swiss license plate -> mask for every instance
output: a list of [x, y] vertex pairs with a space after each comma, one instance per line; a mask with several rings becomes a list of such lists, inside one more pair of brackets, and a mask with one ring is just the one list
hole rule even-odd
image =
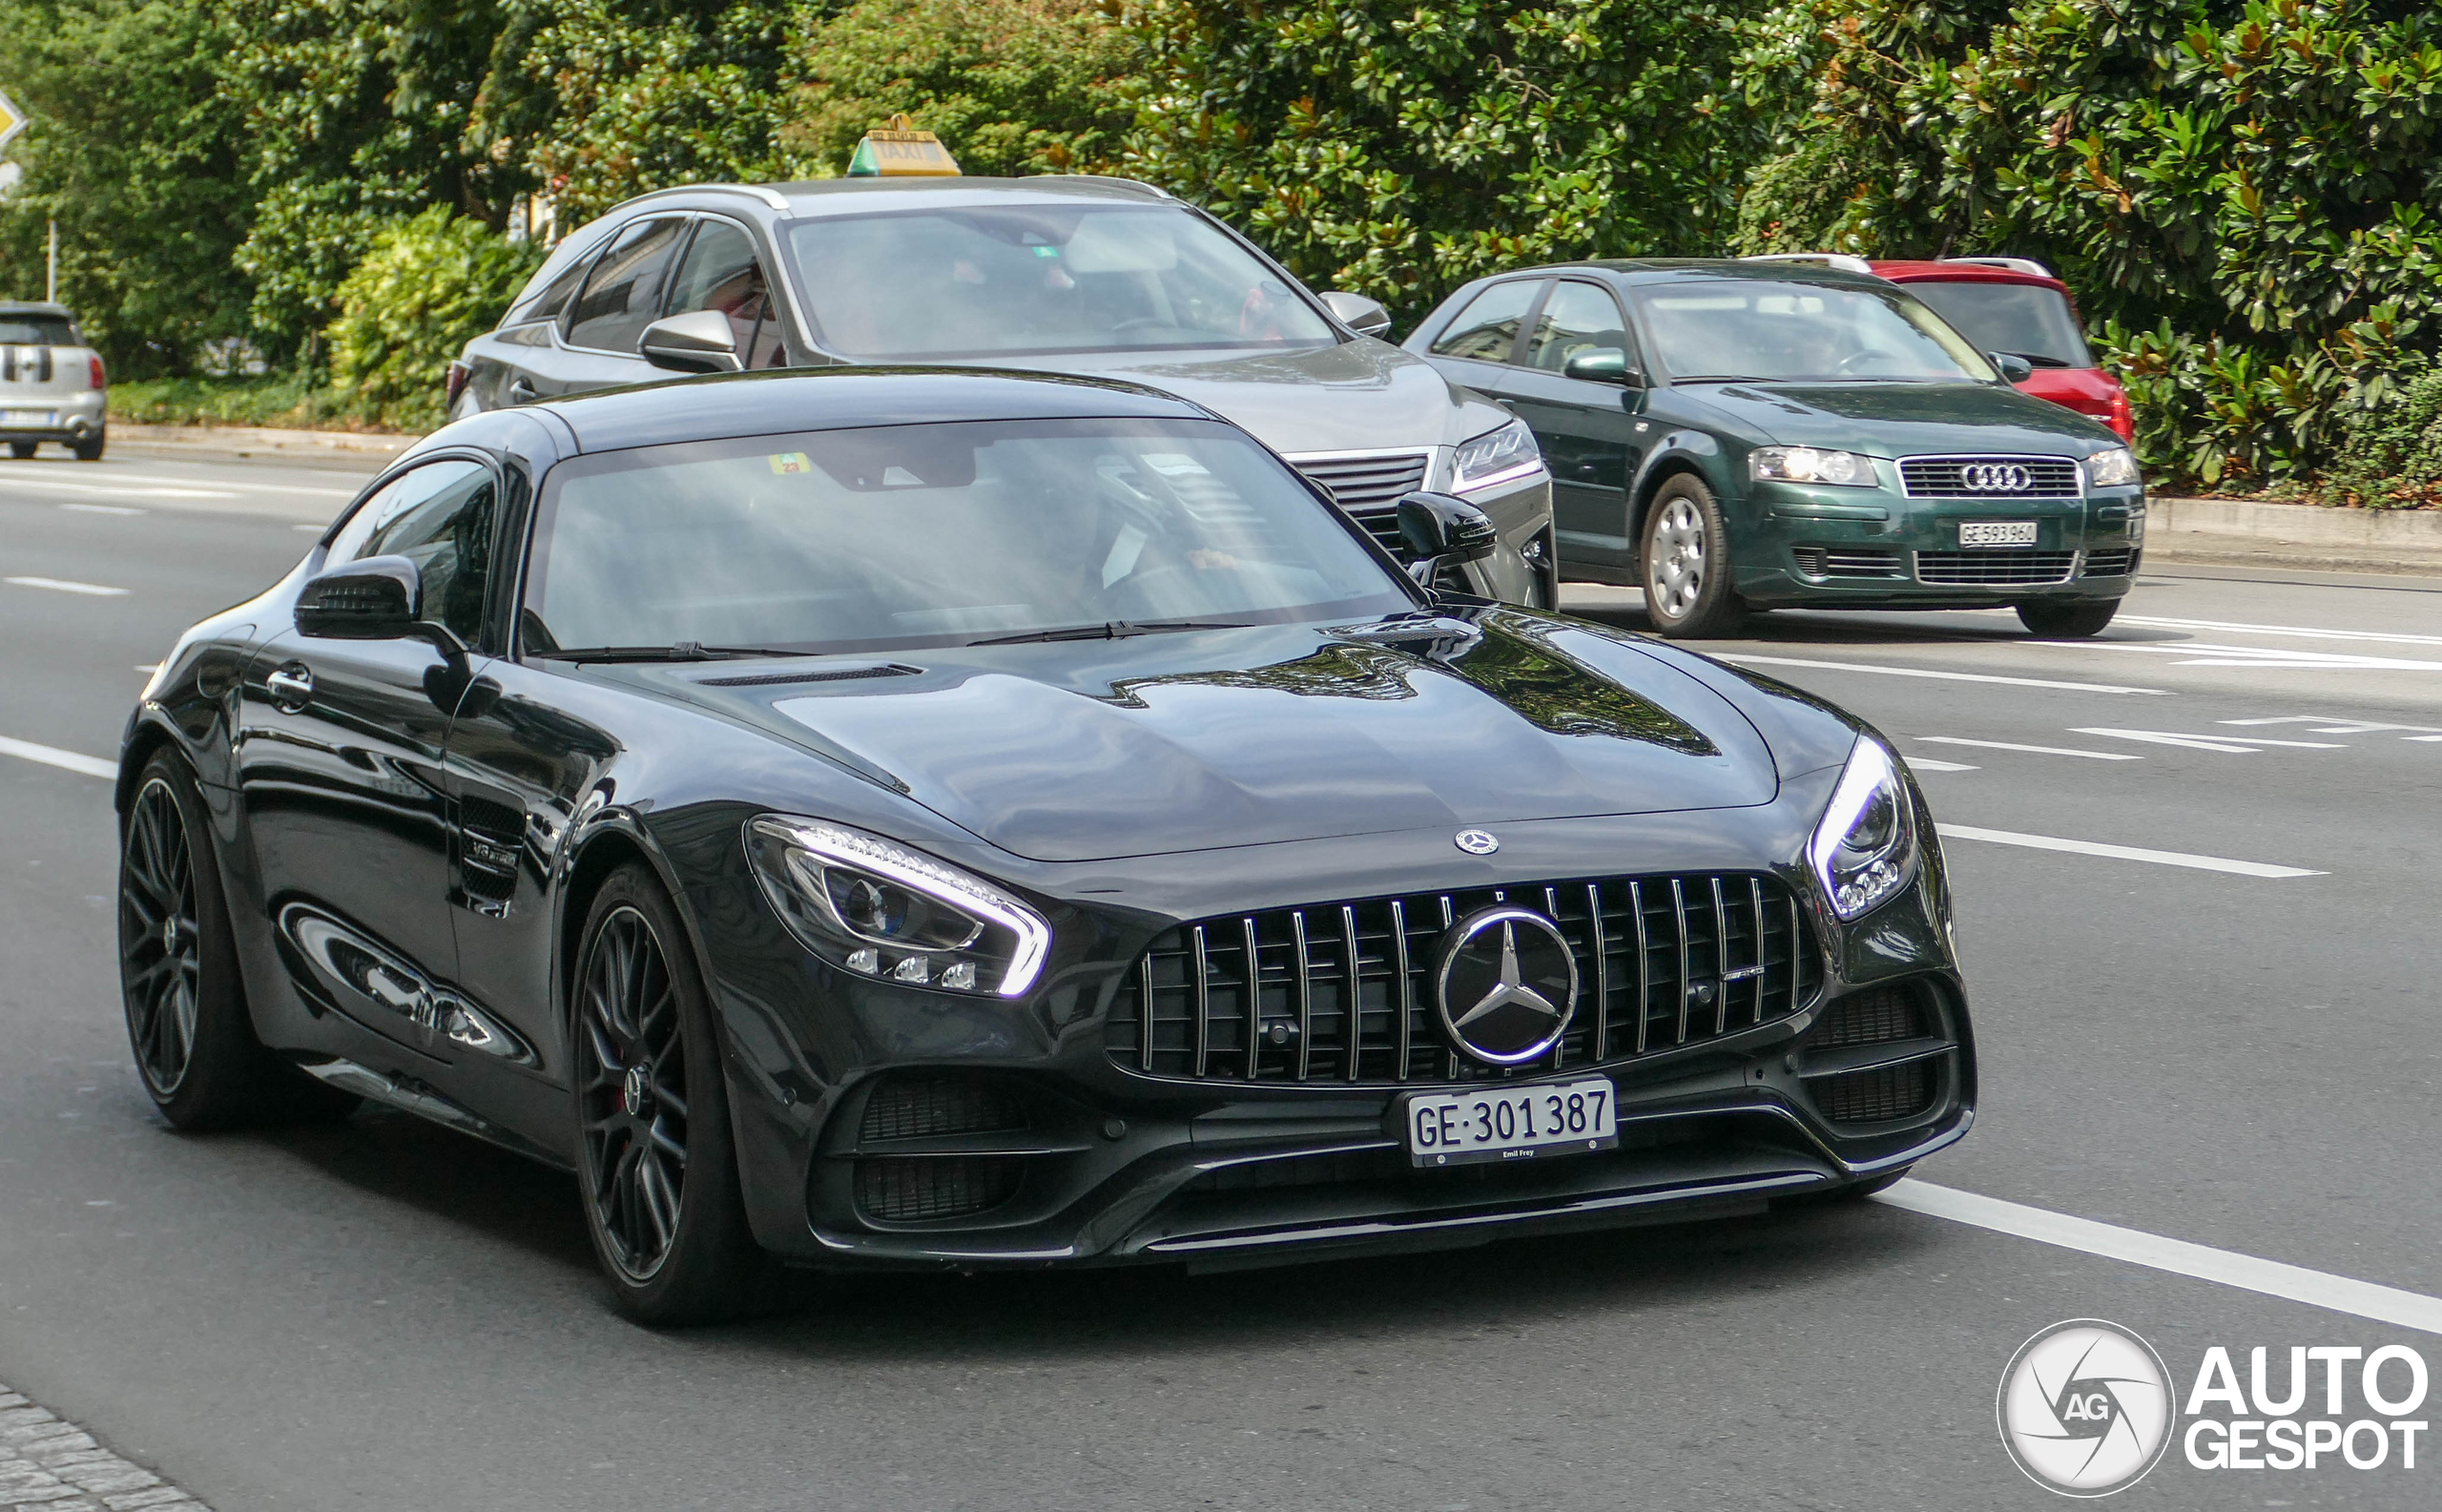
[[1962, 548], [2029, 547], [2038, 545], [2038, 523], [2034, 521], [1989, 521], [1985, 522], [1962, 522], [1959, 527], [1959, 543]]
[[1409, 1150], [1415, 1165], [1430, 1167], [1534, 1158], [1541, 1155], [1591, 1151], [1618, 1146], [1613, 1085], [1604, 1077], [1563, 1084], [1522, 1085], [1448, 1094], [1415, 1094], [1404, 1105]]
[[54, 424], [52, 412], [36, 410], [11, 409], [0, 412], [0, 425], [14, 426], [31, 426], [47, 427]]

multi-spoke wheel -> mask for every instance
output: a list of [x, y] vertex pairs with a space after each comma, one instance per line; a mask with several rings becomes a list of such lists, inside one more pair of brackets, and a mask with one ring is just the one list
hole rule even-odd
[[720, 1069], [704, 993], [673, 907], [649, 870], [631, 864], [607, 879], [591, 908], [570, 993], [581, 1175], [590, 1231], [623, 1310], [645, 1322], [687, 1323], [725, 1316], [760, 1300], [769, 1263], [746, 1226]]
[[157, 754], [140, 773], [124, 821], [117, 914], [123, 999], [134, 1055], [149, 1093], [170, 1122], [183, 1129], [225, 1128], [289, 1118], [337, 1116], [355, 1107], [355, 1099], [318, 1083], [261, 1046], [250, 1021], [204, 805], [192, 775], [175, 755]]
[[1642, 546], [1643, 578], [1649, 616], [1658, 632], [1672, 637], [1713, 637], [1734, 632], [1745, 611], [1729, 584], [1728, 533], [1725, 520], [1709, 489], [1693, 475], [1680, 474], [1665, 481], [1647, 511]]

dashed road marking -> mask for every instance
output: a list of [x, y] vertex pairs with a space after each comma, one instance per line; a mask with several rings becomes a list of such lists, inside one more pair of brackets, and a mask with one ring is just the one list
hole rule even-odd
[[288, 493], [353, 499], [361, 489], [296, 485], [278, 485], [247, 480], [216, 478], [208, 479], [127, 473], [111, 476], [131, 482], [192, 487], [199, 483], [209, 483], [219, 487], [246, 491]]
[[117, 764], [114, 761], [38, 744], [0, 736], [0, 756], [10, 756], [93, 777], [109, 778], [117, 776]]
[[2307, 733], [2324, 735], [2350, 735], [2419, 732], [2403, 737], [2422, 739], [2442, 736], [2442, 727], [2425, 726], [2352, 719], [2342, 716], [2306, 715], [2282, 716], [2220, 720], [2218, 724], [2239, 727], [2262, 727], [2285, 725], [2307, 726]]
[[2285, 879], [2328, 875], [2317, 870], [1976, 827], [1943, 823], [1936, 826], [1943, 838], [1974, 840], [2269, 879]]
[[148, 510], [135, 507], [79, 503], [68, 503], [57, 507], [64, 511], [88, 513], [115, 516], [139, 516], [147, 514]]
[[2084, 682], [2053, 680], [1871, 664], [1785, 657], [1749, 653], [1715, 652], [1717, 659], [1736, 664], [1799, 667], [1888, 675], [2126, 694], [2174, 695], [2169, 690]]
[[2035, 1241], [2428, 1333], [2442, 1334], [2442, 1299], [2406, 1291], [1906, 1178], [1873, 1198], [1889, 1206]]
[[62, 479], [26, 477], [0, 474], [0, 490], [15, 487], [52, 491], [134, 497], [207, 499], [235, 499], [241, 495], [225, 489], [212, 489], [175, 486], [153, 486], [132, 487], [74, 482]]
[[1969, 772], [1980, 770], [1977, 766], [1911, 756], [1902, 757], [1913, 771], [1927, 772]]
[[2156, 628], [2246, 633], [2273, 636], [2442, 647], [2442, 635], [2375, 632], [2127, 614], [2117, 615], [2114, 623]]
[[2229, 754], [2260, 754], [2260, 748], [2267, 746], [2303, 749], [2332, 750], [2349, 749], [2345, 745], [2333, 742], [2296, 741], [2251, 736], [2210, 735], [2094, 727], [2079, 727], [2070, 732], [2075, 733]]
[[2169, 655], [2182, 658], [2180, 666], [2334, 671], [2370, 670], [2442, 671], [2442, 661], [2435, 661], [2196, 642], [2146, 643], [2091, 640], [2026, 640], [2017, 644], [2064, 650], [2126, 652]]
[[1915, 736], [1920, 742], [2117, 761], [2144, 760], [2142, 756], [2130, 753], [2109, 752], [1946, 736]]
[[130, 592], [127, 589], [37, 576], [10, 576], [0, 581], [16, 586], [93, 596], [121, 596]]

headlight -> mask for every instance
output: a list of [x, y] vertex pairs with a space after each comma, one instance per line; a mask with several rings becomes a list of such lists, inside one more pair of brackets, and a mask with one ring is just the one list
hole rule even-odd
[[1754, 480], [1852, 487], [1873, 487], [1878, 482], [1872, 459], [1855, 453], [1801, 446], [1765, 446], [1750, 452], [1750, 475]]
[[2085, 465], [2089, 485], [2093, 487], [2113, 487], [2138, 484], [2141, 480], [2140, 470], [2131, 451], [2123, 447], [2114, 447], [2094, 454], [2086, 459]]
[[1860, 737], [1808, 847], [1808, 859], [1840, 920], [1855, 919], [1891, 898], [1913, 878], [1917, 860], [1914, 818], [1907, 785], [1891, 752], [1875, 738]]
[[1514, 476], [1522, 476], [1542, 466], [1540, 449], [1529, 426], [1521, 420], [1513, 420], [1500, 428], [1462, 444], [1456, 450], [1453, 482], [1453, 491], [1480, 487]]
[[746, 836], [749, 858], [765, 895], [791, 931], [809, 948], [854, 972], [915, 985], [1013, 998], [1024, 995], [1039, 978], [1050, 945], [1050, 926], [1023, 901], [979, 878], [880, 837], [817, 819], [766, 816], [750, 821]]

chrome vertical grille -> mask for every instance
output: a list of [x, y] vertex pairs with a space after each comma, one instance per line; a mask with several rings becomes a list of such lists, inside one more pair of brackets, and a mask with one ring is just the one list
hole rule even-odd
[[1695, 874], [1575, 881], [1332, 902], [1202, 921], [1161, 934], [1117, 988], [1106, 1030], [1106, 1049], [1116, 1064], [1150, 1075], [1256, 1083], [1409, 1084], [1486, 1079], [1502, 1073], [1455, 1053], [1439, 1027], [1433, 999], [1441, 936], [1459, 919], [1500, 901], [1539, 909], [1556, 921], [1579, 966], [1580, 999], [1568, 1031], [1551, 1055], [1526, 1069], [1562, 1069], [1614, 1063], [1722, 1037], [1793, 1014], [1811, 1004], [1822, 983], [1811, 924], [1797, 897], [1778, 879], [1755, 874]]

